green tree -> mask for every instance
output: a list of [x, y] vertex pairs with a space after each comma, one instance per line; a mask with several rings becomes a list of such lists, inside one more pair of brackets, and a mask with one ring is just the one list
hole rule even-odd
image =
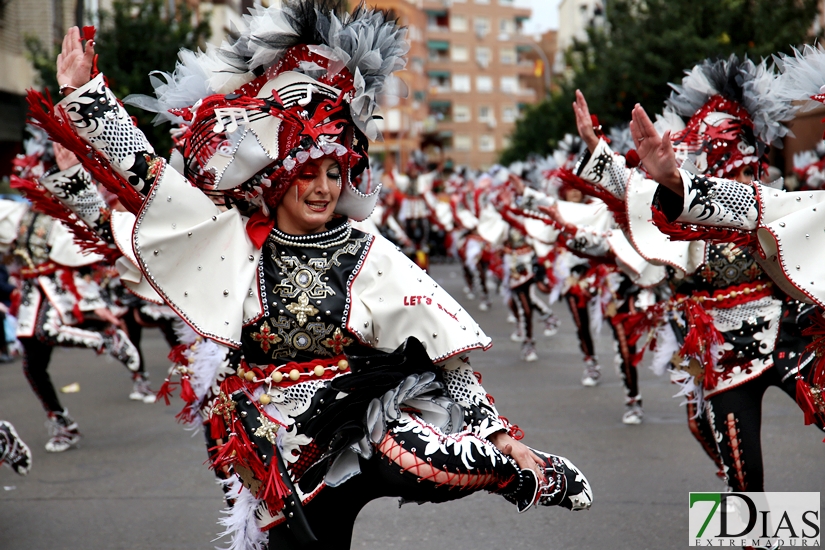
[[[791, 46], [812, 40], [810, 32], [818, 7], [818, 0], [796, 0], [784, 2], [773, 0], [609, 0], [605, 12], [606, 23], [589, 27], [587, 41], [574, 43], [565, 55], [573, 75], [561, 84], [559, 91], [528, 111], [517, 124], [511, 139], [511, 147], [502, 154], [502, 161], [524, 157], [531, 152], [545, 154], [549, 144], [559, 139], [567, 132], [575, 132], [574, 119], [569, 111], [575, 89], [582, 89], [593, 113], [607, 126], [627, 122], [633, 105], [640, 103], [653, 112], [659, 111], [670, 92], [668, 82], [679, 82], [685, 70], [708, 57], [746, 55], [756, 61], [775, 53], [791, 51]], [[566, 113], [552, 113], [563, 109]]]
[[[208, 15], [197, 21], [194, 13], [185, 1], [178, 1], [173, 14], [168, 9], [169, 3], [164, 0], [146, 0], [136, 3], [126, 0], [115, 0], [111, 12], [101, 10], [99, 27], [95, 39], [95, 47], [99, 57], [98, 68], [104, 73], [113, 92], [121, 99], [131, 94], [154, 95], [148, 74], [156, 70], [172, 72], [176, 64], [178, 51], [182, 48], [193, 49], [203, 47], [210, 34]], [[43, 84], [56, 97], [55, 65], [56, 53], [52, 54], [37, 39], [29, 38], [26, 43], [31, 58]], [[151, 122], [153, 115], [127, 105], [127, 110], [136, 118], [139, 125], [160, 155], [171, 148], [171, 139], [168, 133], [168, 126], [154, 126]]]

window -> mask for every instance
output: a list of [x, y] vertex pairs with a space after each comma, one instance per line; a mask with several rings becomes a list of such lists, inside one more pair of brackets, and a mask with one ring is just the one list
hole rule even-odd
[[476, 61], [480, 67], [485, 68], [489, 66], [492, 59], [492, 54], [490, 48], [486, 47], [476, 47], [475, 53], [476, 57]]
[[484, 152], [490, 152], [495, 151], [495, 137], [492, 135], [480, 135], [479, 138], [479, 151]]
[[453, 45], [450, 50], [451, 56], [451, 61], [456, 62], [467, 62], [469, 59], [469, 49], [467, 46], [457, 45]]
[[502, 140], [502, 149], [506, 149], [510, 148], [511, 142], [511, 141], [510, 137], [503, 137]]
[[459, 134], [454, 136], [453, 142], [453, 146], [456, 151], [471, 151], [472, 147], [472, 140], [471, 136]]
[[429, 71], [428, 75], [429, 81], [429, 86], [432, 93], [449, 92], [450, 90], [450, 85], [451, 77], [449, 71]]
[[448, 41], [442, 40], [427, 40], [428, 58], [430, 61], [441, 62], [449, 61], [449, 55], [450, 45]]
[[449, 120], [451, 115], [451, 102], [442, 100], [440, 101], [430, 101], [428, 108], [428, 115], [438, 121], [442, 121]]
[[460, 15], [452, 15], [450, 18], [450, 30], [453, 32], [467, 32], [469, 29], [469, 23], [467, 17]]
[[490, 2], [490, 0], [475, 0], [473, 1], [477, 4], [489, 4]]
[[518, 111], [516, 107], [511, 105], [506, 105], [502, 107], [502, 121], [506, 123], [510, 123], [514, 122], [518, 116]]
[[499, 58], [501, 64], [511, 65], [516, 63], [517, 58], [515, 48], [505, 47], [499, 50]]
[[449, 17], [447, 12], [429, 12], [427, 15], [427, 29], [431, 31], [446, 31], [449, 26]]
[[410, 67], [412, 71], [419, 74], [423, 74], [424, 70], [424, 60], [420, 57], [411, 57]]
[[481, 17], [477, 17], [474, 21], [474, 31], [476, 35], [480, 38], [485, 37], [490, 31], [490, 22], [488, 18]]
[[455, 105], [453, 108], [453, 118], [454, 122], [470, 122], [472, 118], [471, 111], [470, 107], [466, 105]]
[[509, 93], [513, 94], [517, 93], [518, 89], [518, 81], [517, 77], [511, 76], [502, 76], [501, 79], [501, 91], [505, 93]]
[[515, 22], [511, 19], [503, 18], [499, 20], [499, 32], [502, 34], [507, 34], [507, 35], [515, 33]]
[[460, 74], [452, 75], [452, 87], [454, 92], [471, 92], [471, 81], [469, 75]]
[[484, 122], [488, 122], [491, 117], [492, 109], [488, 106], [479, 106], [479, 121]]
[[493, 91], [493, 84], [492, 77], [488, 76], [476, 76], [476, 88], [477, 92], [481, 92], [488, 93]]

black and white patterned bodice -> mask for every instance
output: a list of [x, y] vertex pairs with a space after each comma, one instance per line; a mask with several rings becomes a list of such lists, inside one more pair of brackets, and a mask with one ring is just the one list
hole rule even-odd
[[349, 289], [352, 278], [360, 267], [372, 236], [351, 228], [348, 223], [343, 222], [322, 233], [313, 235], [291, 236], [274, 228], [264, 247], [259, 270], [259, 281], [264, 313], [257, 321], [244, 327], [242, 334], [243, 353], [247, 362], [261, 365], [286, 363], [292, 361], [302, 362], [354, 352], [360, 345], [355, 336], [346, 330], [346, 322], [349, 306]]
[[769, 280], [752, 255], [736, 245], [729, 243], [716, 244], [708, 243], [706, 260], [694, 274], [683, 282], [676, 290], [680, 293], [689, 293], [697, 291], [712, 292], [732, 286], [747, 283], [756, 283]]

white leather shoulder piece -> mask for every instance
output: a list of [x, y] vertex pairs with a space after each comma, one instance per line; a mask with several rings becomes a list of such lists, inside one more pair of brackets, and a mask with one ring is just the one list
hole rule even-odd
[[260, 301], [257, 281], [261, 252], [253, 246], [246, 232], [246, 219], [236, 210], [222, 211], [171, 167], [165, 166], [163, 172], [152, 189], [135, 223], [133, 247], [137, 263], [149, 283], [170, 307], [197, 332], [206, 337], [233, 347], [240, 347], [241, 329], [245, 321], [260, 315]]
[[29, 203], [7, 200], [0, 200], [0, 252], [7, 253], [17, 237], [20, 223], [23, 217], [29, 208]]
[[131, 292], [142, 299], [159, 304], [164, 304], [163, 300], [154, 290], [137, 266], [137, 261], [133, 248], [133, 233], [136, 217], [130, 212], [112, 211], [110, 225], [115, 243], [119, 250], [124, 255], [116, 260], [115, 266], [118, 271], [122, 284]]
[[482, 210], [479, 219], [477, 228], [478, 234], [495, 248], [499, 247], [503, 244], [507, 237], [509, 225], [502, 217], [492, 204], [487, 204]]
[[789, 193], [762, 186], [760, 190], [761, 214], [757, 235], [762, 257], [756, 256], [761, 266], [782, 290], [794, 298], [816, 303], [825, 308], [825, 264], [821, 260], [822, 252], [825, 248], [825, 191], [810, 191]]
[[607, 241], [617, 260], [617, 264], [624, 273], [630, 277], [633, 282], [642, 287], [649, 287], [654, 286], [662, 282], [666, 276], [666, 270], [664, 266], [651, 264], [640, 255], [632, 245], [622, 231], [617, 229], [610, 232]]
[[628, 183], [626, 199], [629, 227], [628, 237], [632, 245], [643, 258], [654, 264], [669, 265], [687, 274], [691, 274], [704, 262], [706, 245], [705, 241], [672, 241], [653, 224], [651, 206], [659, 183], [642, 177], [632, 177]]
[[458, 220], [463, 227], [468, 230], [474, 230], [478, 225], [478, 218], [476, 218], [474, 214], [467, 209], [462, 207], [456, 208], [456, 213]]
[[346, 327], [368, 345], [385, 350], [393, 350], [403, 343], [407, 337], [414, 336], [425, 345], [429, 355], [435, 363], [474, 349], [487, 349], [492, 345], [492, 341], [466, 311], [443, 289], [385, 238], [376, 235], [362, 264], [355, 272], [350, 291], [351, 306]]
[[527, 235], [533, 239], [545, 245], [551, 245], [555, 243], [560, 232], [554, 226], [537, 219], [529, 218], [525, 218], [523, 224]]
[[613, 217], [605, 204], [600, 200], [594, 200], [588, 203], [580, 203], [558, 200], [556, 203], [557, 208], [560, 215], [566, 223], [572, 224], [580, 227], [587, 226], [589, 230], [597, 232], [604, 232], [611, 228], [613, 221]]
[[70, 267], [77, 267], [90, 265], [103, 260], [103, 256], [93, 253], [85, 252], [74, 241], [74, 237], [70, 230], [60, 222], [56, 220], [53, 226], [49, 236], [50, 251], [49, 256], [51, 260], [58, 264]]
[[444, 227], [446, 231], [451, 231], [455, 228], [452, 209], [449, 202], [439, 201], [441, 200], [435, 200], [432, 207], [435, 213], [435, 215], [439, 223]]

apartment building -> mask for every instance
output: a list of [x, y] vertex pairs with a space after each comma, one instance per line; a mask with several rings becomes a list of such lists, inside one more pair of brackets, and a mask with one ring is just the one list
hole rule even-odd
[[522, 34], [522, 23], [532, 15], [529, 9], [515, 7], [512, 0], [423, 0], [422, 7], [426, 17], [426, 74], [428, 78], [427, 109], [422, 145], [432, 160], [449, 159], [457, 165], [467, 165], [473, 168], [484, 168], [495, 163], [501, 150], [508, 146], [508, 137], [524, 105], [537, 101], [539, 95], [526, 84], [534, 74], [535, 64], [524, 55], [535, 48], [530, 38]]
[[[407, 38], [410, 45], [406, 69], [396, 75], [403, 83], [403, 87], [389, 91], [396, 95], [387, 99], [381, 106], [381, 115], [383, 119], [377, 121], [383, 136], [383, 141], [370, 143], [370, 155], [374, 163], [384, 160], [384, 169], [389, 170], [395, 167], [402, 169], [407, 166], [411, 152], [420, 148], [425, 118], [427, 114], [427, 86], [428, 82], [425, 70], [427, 51], [425, 39], [426, 15], [420, 8], [421, 0], [368, 0], [368, 6], [391, 10], [403, 26], [407, 27]], [[406, 87], [406, 97], [402, 95]]]

